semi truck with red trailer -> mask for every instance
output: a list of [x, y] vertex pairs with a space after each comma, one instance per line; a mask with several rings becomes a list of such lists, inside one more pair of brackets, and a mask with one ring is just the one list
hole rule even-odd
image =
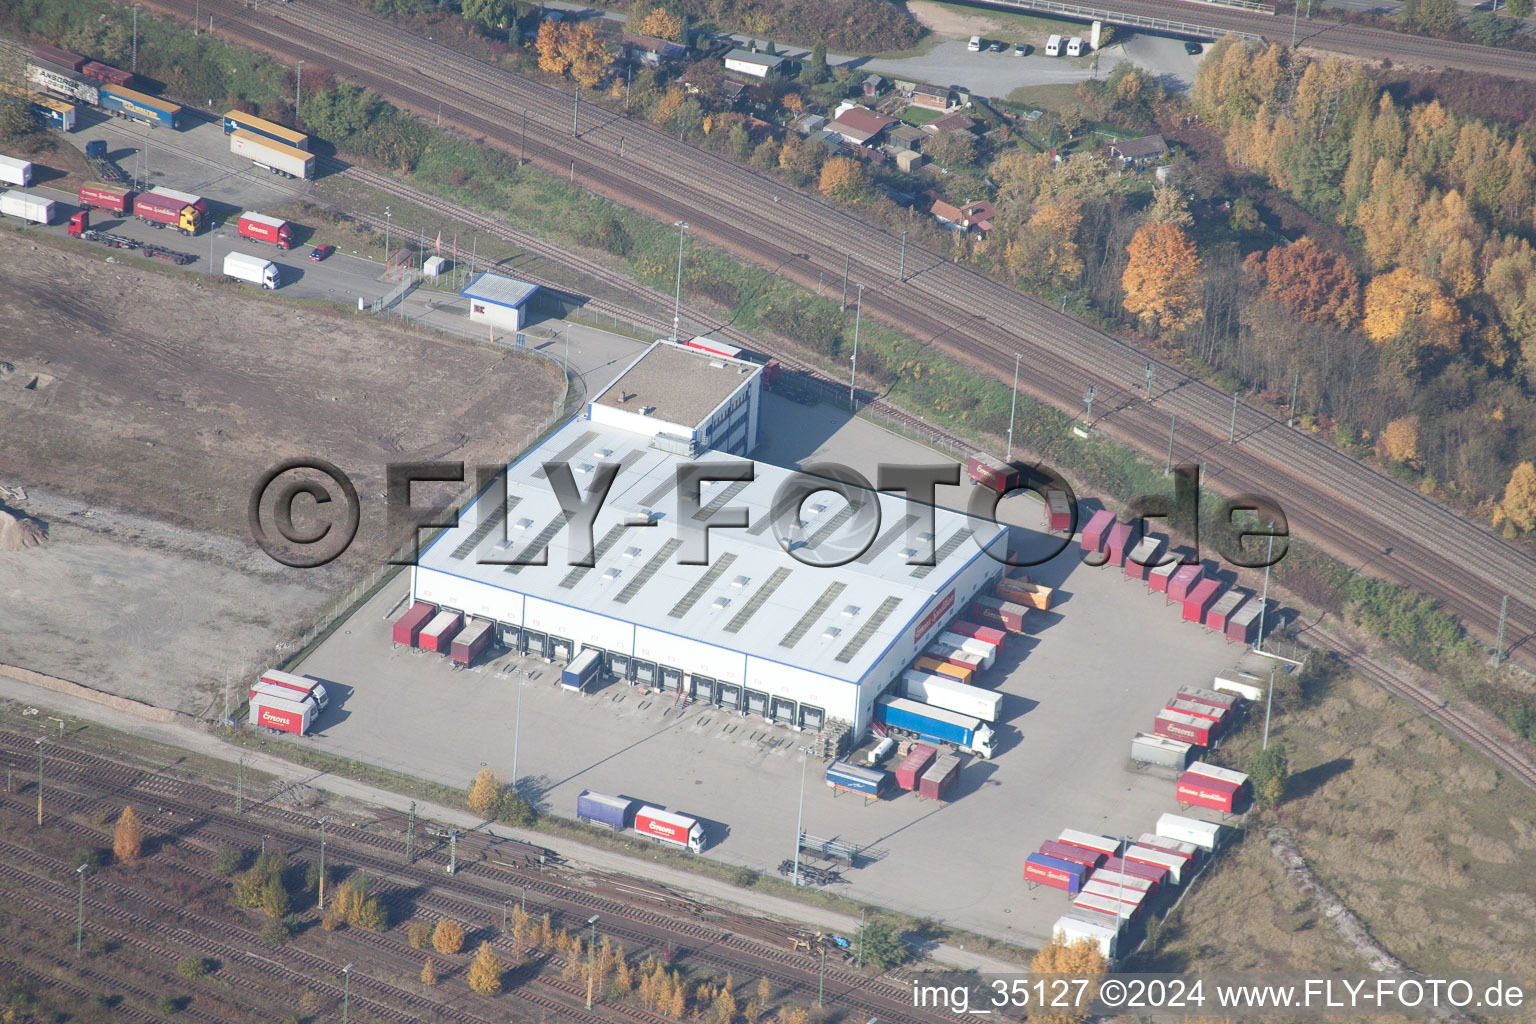
[[702, 852], [706, 844], [704, 828], [696, 819], [647, 805], [636, 811], [633, 830], [657, 842], [698, 853]]
[[237, 225], [238, 234], [242, 237], [268, 243], [285, 250], [293, 247], [293, 230], [291, 225], [282, 219], [247, 211], [240, 214]]
[[206, 223], [208, 210], [207, 201], [201, 197], [171, 189], [158, 188], [141, 194], [134, 199], [133, 206], [134, 217], [158, 227], [171, 227], [186, 235], [196, 235]]
[[251, 725], [275, 731], [287, 732], [302, 736], [309, 733], [319, 709], [315, 700], [295, 694], [290, 698], [287, 694], [292, 693], [282, 688], [262, 684], [255, 688], [250, 699], [249, 721]]
[[101, 182], [88, 182], [78, 187], [77, 198], [80, 205], [88, 209], [100, 210], [124, 216], [130, 215], [133, 211], [134, 191], [128, 188]]
[[1001, 494], [1005, 494], [1018, 488], [1020, 481], [1020, 473], [1017, 467], [1001, 461], [983, 453], [969, 455], [966, 462], [966, 474], [977, 484], [984, 486]]

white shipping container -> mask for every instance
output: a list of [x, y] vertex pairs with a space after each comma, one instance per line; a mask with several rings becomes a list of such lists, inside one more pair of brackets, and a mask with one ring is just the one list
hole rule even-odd
[[54, 215], [55, 205], [53, 201], [19, 191], [12, 190], [0, 194], [0, 215], [20, 218], [26, 221], [45, 225], [51, 223]]
[[1002, 703], [1002, 694], [966, 684], [952, 677], [912, 670], [903, 672], [903, 690], [906, 697], [988, 722], [996, 722]]
[[0, 182], [23, 187], [32, 185], [33, 166], [30, 162], [16, 158], [0, 155]]
[[963, 636], [954, 633], [946, 632], [937, 637], [938, 642], [978, 655], [983, 659], [983, 668], [991, 668], [995, 661], [997, 653], [996, 645], [977, 638]]
[[1156, 828], [1157, 835], [1193, 844], [1206, 852], [1214, 851], [1219, 840], [1221, 826], [1215, 823], [1168, 813], [1164, 813], [1159, 817]]
[[1241, 787], [1248, 783], [1249, 778], [1245, 773], [1209, 764], [1202, 761], [1194, 761], [1187, 769], [1190, 773], [1225, 782]]
[[1220, 692], [1232, 693], [1254, 702], [1262, 700], [1265, 695], [1260, 678], [1245, 672], [1230, 671], [1218, 674], [1214, 677], [1214, 689]]
[[230, 149], [233, 154], [250, 159], [260, 165], [293, 177], [309, 179], [314, 177], [315, 158], [313, 154], [243, 131], [236, 131], [230, 135]]
[[1054, 936], [1068, 944], [1087, 939], [1095, 943], [1103, 957], [1112, 963], [1117, 953], [1118, 919], [1107, 915], [1098, 915], [1102, 920], [1089, 920], [1069, 914], [1058, 918], [1053, 927]]
[[1140, 905], [1146, 899], [1147, 891], [1136, 887], [1129, 883], [1130, 876], [1128, 874], [1125, 886], [1119, 886], [1115, 882], [1104, 879], [1091, 879], [1084, 883], [1080, 891], [1084, 893], [1114, 899], [1133, 907]]
[[1150, 833], [1143, 833], [1137, 840], [1138, 844], [1145, 847], [1164, 850], [1193, 859], [1197, 859], [1201, 851], [1195, 845]]
[[1166, 868], [1174, 885], [1182, 884], [1182, 875], [1190, 863], [1185, 858], [1165, 849], [1138, 844], [1131, 847], [1126, 854], [1127, 859]]
[[1071, 829], [1064, 829], [1058, 837], [1058, 841], [1102, 852], [1109, 856], [1116, 856], [1120, 848], [1120, 841], [1100, 835], [1086, 833]]
[[1154, 764], [1182, 769], [1188, 764], [1192, 745], [1182, 741], [1146, 733], [1138, 733], [1131, 742], [1130, 756], [1133, 761], [1146, 764]]

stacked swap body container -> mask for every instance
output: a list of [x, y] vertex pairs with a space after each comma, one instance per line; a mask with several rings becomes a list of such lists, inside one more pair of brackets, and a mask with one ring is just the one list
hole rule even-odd
[[1182, 609], [1182, 619], [1187, 622], [1204, 623], [1207, 615], [1220, 597], [1224, 587], [1219, 581], [1212, 579], [1203, 579], [1191, 589], [1184, 599]]
[[1198, 564], [1181, 565], [1168, 579], [1165, 597], [1166, 601], [1182, 603], [1188, 596], [1191, 590], [1201, 581], [1203, 574], [1203, 567]]
[[633, 822], [638, 801], [629, 798], [608, 795], [584, 789], [577, 797], [576, 812], [578, 820], [588, 824], [599, 825], [620, 833], [630, 827]]
[[1100, 509], [1091, 516], [1082, 533], [1080, 545], [1082, 551], [1101, 552], [1108, 532], [1115, 522], [1114, 514], [1106, 509]]
[[911, 791], [916, 789], [921, 776], [932, 764], [937, 756], [937, 749], [931, 745], [920, 744], [913, 747], [906, 757], [899, 764], [895, 770], [895, 775], [898, 786], [904, 790]]
[[1213, 631], [1224, 634], [1233, 613], [1237, 611], [1250, 595], [1246, 592], [1234, 588], [1222, 594], [1206, 614], [1205, 625]]
[[848, 791], [872, 798], [879, 798], [890, 784], [890, 774], [884, 771], [857, 766], [844, 761], [834, 761], [826, 770], [825, 778], [828, 786], [838, 790]]
[[1056, 840], [1046, 840], [1040, 844], [1039, 852], [1054, 858], [1080, 864], [1091, 869], [1097, 868], [1107, 857], [1103, 851], [1093, 850]]
[[1264, 681], [1258, 676], [1249, 673], [1234, 671], [1218, 673], [1213, 679], [1213, 689], [1219, 692], [1230, 693], [1252, 702], [1257, 702], [1265, 699]]
[[411, 647], [417, 646], [421, 630], [437, 613], [436, 607], [426, 602], [414, 602], [392, 626], [392, 640], [394, 644]]
[[1046, 491], [1047, 524], [1049, 532], [1067, 532], [1071, 530], [1073, 517], [1071, 503], [1066, 492], [1060, 489], [1053, 488]]
[[986, 625], [992, 625], [1012, 633], [1023, 633], [1025, 628], [1024, 623], [1028, 608], [1022, 604], [1001, 598], [978, 595], [973, 601], [970, 612], [972, 619]]
[[1127, 876], [1136, 875], [1151, 883], [1149, 891], [1155, 894], [1168, 876], [1167, 870], [1162, 866], [1118, 857], [1111, 857], [1097, 870], [1100, 875], [1106, 877], [1124, 872]]
[[1043, 611], [1050, 609], [1054, 593], [1054, 589], [1041, 584], [1023, 572], [1023, 567], [1017, 567], [994, 585], [994, 596], [1008, 602]]
[[974, 670], [968, 667], [956, 665], [944, 660], [924, 655], [917, 658], [913, 664], [913, 670], [938, 674], [946, 675], [963, 683], [970, 684], [975, 675]]
[[1123, 570], [1125, 576], [1141, 580], [1145, 580], [1159, 554], [1163, 542], [1161, 538], [1147, 536], [1142, 538], [1130, 552], [1124, 563]]
[[948, 626], [946, 631], [965, 637], [976, 639], [993, 645], [1000, 653], [1004, 647], [1008, 633], [1001, 629], [980, 624], [965, 620], [954, 620]]
[[419, 643], [422, 649], [445, 655], [449, 652], [452, 639], [462, 627], [463, 621], [462, 614], [454, 611], [440, 611], [419, 633]]
[[957, 778], [961, 767], [960, 757], [952, 752], [937, 758], [934, 762], [918, 779], [918, 792], [921, 797], [941, 802], [945, 795]]
[[1032, 853], [1027, 856], [1023, 871], [1024, 880], [1033, 884], [1045, 885], [1072, 894], [1078, 893], [1089, 869], [1080, 863], [1061, 860], [1039, 853]]
[[451, 661], [460, 665], [469, 666], [489, 648], [494, 638], [494, 625], [489, 619], [472, 620], [452, 638], [449, 652]]
[[1132, 538], [1133, 528], [1130, 523], [1120, 523], [1116, 522], [1110, 528], [1106, 537], [1104, 550], [1107, 557], [1106, 564], [1119, 568], [1123, 563]]
[[1165, 706], [1165, 710], [1179, 713], [1210, 722], [1213, 737], [1219, 736], [1225, 729], [1228, 712], [1224, 709], [1180, 698], [1176, 696], [1169, 700]]
[[1110, 898], [1090, 893], [1080, 893], [1074, 897], [1073, 903], [1074, 907], [1093, 910], [1129, 921], [1138, 916], [1138, 908], [1131, 906]]
[[1213, 852], [1220, 841], [1221, 826], [1216, 823], [1169, 813], [1165, 813], [1160, 816], [1156, 825], [1156, 832], [1158, 836], [1191, 844], [1208, 853]]
[[1259, 625], [1263, 607], [1262, 598], [1245, 602], [1243, 606], [1235, 612], [1227, 622], [1224, 632], [1226, 639], [1230, 642], [1238, 642], [1250, 646], [1259, 640]]
[[1138, 733], [1132, 740], [1130, 750], [1130, 758], [1137, 763], [1176, 769], [1182, 771], [1188, 765], [1193, 747], [1187, 742], [1154, 734]]
[[1167, 870], [1170, 883], [1176, 886], [1181, 885], [1186, 872], [1192, 869], [1193, 865], [1190, 860], [1170, 851], [1138, 843], [1130, 847], [1125, 854], [1126, 861], [1148, 864]]
[[1178, 711], [1163, 709], [1154, 720], [1154, 734], [1183, 741], [1199, 747], [1209, 747], [1215, 732], [1215, 723], [1205, 718], [1189, 715]]
[[1229, 814], [1233, 813], [1241, 798], [1243, 787], [1223, 780], [1192, 772], [1187, 772], [1177, 780], [1175, 796], [1179, 804], [1184, 807], [1194, 806]]
[[1182, 567], [1176, 557], [1175, 558], [1151, 569], [1147, 576], [1147, 583], [1149, 591], [1155, 593], [1166, 593], [1171, 577]]
[[1058, 841], [1101, 853], [1106, 857], [1111, 857], [1117, 855], [1121, 845], [1119, 841], [1102, 835], [1087, 833], [1071, 829], [1065, 829], [1058, 835]]

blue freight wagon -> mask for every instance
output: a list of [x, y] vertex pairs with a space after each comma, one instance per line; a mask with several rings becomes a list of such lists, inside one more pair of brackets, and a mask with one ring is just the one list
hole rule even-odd
[[935, 707], [911, 699], [883, 696], [877, 701], [876, 714], [891, 730], [911, 735], [921, 739], [949, 744], [985, 758], [992, 757], [994, 733], [991, 728], [977, 719]]
[[843, 761], [836, 761], [828, 767], [825, 777], [829, 786], [874, 797], [880, 796], [890, 783], [890, 774], [884, 771], [856, 766]]
[[179, 130], [183, 108], [177, 104], [120, 86], [102, 84], [99, 88], [99, 105], [115, 115], [137, 120], [154, 125], [161, 125]]
[[603, 825], [615, 831], [622, 831], [631, 826], [637, 801], [627, 798], [608, 795], [584, 789], [578, 796], [576, 808], [577, 818], [585, 823]]

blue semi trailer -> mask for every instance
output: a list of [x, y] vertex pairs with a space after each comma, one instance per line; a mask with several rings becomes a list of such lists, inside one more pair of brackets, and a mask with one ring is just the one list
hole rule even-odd
[[914, 736], [920, 739], [948, 744], [984, 758], [992, 757], [994, 735], [993, 730], [978, 719], [931, 706], [911, 699], [883, 696], [876, 703], [876, 716], [891, 731]]
[[584, 789], [577, 797], [576, 813], [579, 820], [591, 824], [603, 825], [615, 831], [623, 831], [631, 826], [638, 801], [632, 799], [604, 794]]

